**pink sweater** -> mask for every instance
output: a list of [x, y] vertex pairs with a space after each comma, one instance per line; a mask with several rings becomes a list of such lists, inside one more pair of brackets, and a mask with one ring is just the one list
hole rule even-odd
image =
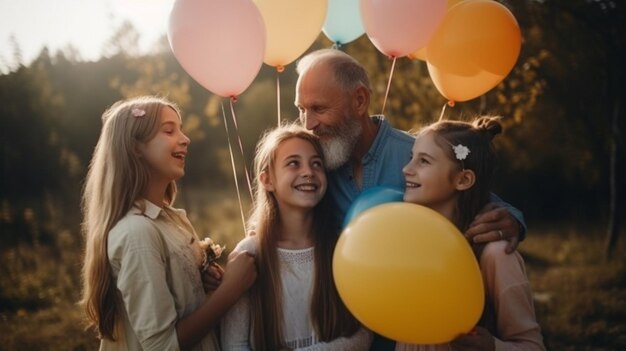
[[[536, 320], [530, 285], [527, 277], [523, 259], [517, 251], [511, 254], [505, 254], [506, 241], [489, 242], [485, 247], [480, 257], [480, 268], [484, 282], [487, 301], [486, 318], [492, 322], [487, 327], [495, 338], [495, 350], [545, 350], [539, 325]], [[397, 343], [396, 351], [446, 351], [451, 349], [449, 344], [429, 345], [417, 345]]]

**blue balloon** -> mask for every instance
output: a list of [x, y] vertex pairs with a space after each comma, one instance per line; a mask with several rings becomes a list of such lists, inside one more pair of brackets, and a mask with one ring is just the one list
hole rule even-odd
[[329, 0], [325, 22], [322, 29], [325, 35], [334, 43], [341, 44], [345, 44], [354, 40], [361, 36], [365, 31], [361, 16], [360, 4], [359, 0]]
[[404, 194], [403, 190], [387, 186], [377, 186], [365, 190], [354, 200], [347, 212], [343, 222], [344, 229], [350, 222], [354, 218], [366, 210], [375, 206], [391, 202], [402, 202]]

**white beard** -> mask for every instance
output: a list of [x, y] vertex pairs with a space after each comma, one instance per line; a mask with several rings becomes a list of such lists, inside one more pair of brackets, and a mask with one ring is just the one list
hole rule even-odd
[[360, 123], [352, 118], [348, 118], [345, 122], [329, 131], [326, 132], [326, 137], [321, 139], [321, 144], [324, 153], [327, 170], [334, 170], [347, 163], [362, 131], [362, 127]]

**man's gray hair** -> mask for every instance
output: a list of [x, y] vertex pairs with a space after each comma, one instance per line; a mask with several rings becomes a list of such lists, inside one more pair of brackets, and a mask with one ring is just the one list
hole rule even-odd
[[296, 70], [299, 76], [314, 66], [324, 64], [329, 65], [334, 74], [334, 77], [341, 87], [347, 91], [355, 89], [360, 86], [365, 86], [371, 93], [371, 88], [368, 76], [363, 66], [355, 59], [349, 55], [337, 49], [320, 49], [312, 52], [302, 57], [297, 63]]

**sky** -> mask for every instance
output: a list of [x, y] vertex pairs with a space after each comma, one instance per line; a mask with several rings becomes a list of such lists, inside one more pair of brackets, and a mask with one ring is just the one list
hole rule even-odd
[[105, 44], [125, 20], [130, 20], [141, 35], [141, 51], [147, 50], [163, 35], [167, 34], [167, 22], [174, 0], [0, 0], [0, 73], [7, 73], [9, 68], [18, 66], [14, 56], [14, 41], [18, 44], [22, 57], [22, 63], [27, 65], [38, 56], [44, 46], [49, 47], [51, 55], [71, 45], [78, 50], [82, 58], [87, 61], [98, 60]]

